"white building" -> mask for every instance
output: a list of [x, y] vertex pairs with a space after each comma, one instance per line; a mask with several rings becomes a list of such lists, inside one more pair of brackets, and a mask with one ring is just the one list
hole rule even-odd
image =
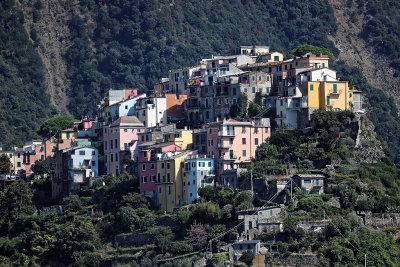
[[148, 98], [139, 99], [136, 103], [136, 110], [137, 118], [143, 123], [146, 128], [155, 126], [163, 124], [167, 124], [167, 102], [165, 97], [146, 97]]

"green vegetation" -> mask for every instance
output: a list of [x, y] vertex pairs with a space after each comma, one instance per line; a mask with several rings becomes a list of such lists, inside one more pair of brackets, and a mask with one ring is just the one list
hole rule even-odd
[[365, 39], [365, 41], [375, 49], [375, 51], [386, 56], [390, 61], [392, 66], [398, 70], [395, 74], [396, 76], [400, 76], [400, 28], [398, 23], [400, 18], [399, 14], [400, 8], [400, 2], [395, 0], [375, 0], [369, 1], [363, 0], [361, 1], [357, 1], [358, 8], [360, 12], [364, 12], [367, 14], [366, 18], [367, 20], [364, 26], [363, 31], [361, 36]]
[[295, 56], [299, 57], [305, 55], [305, 54], [310, 52], [315, 55], [328, 55], [330, 59], [331, 59], [335, 60], [336, 58], [334, 54], [328, 49], [310, 45], [303, 45], [294, 49], [288, 57], [291, 58], [292, 58]]
[[62, 116], [56, 116], [49, 119], [42, 123], [37, 131], [38, 134], [43, 137], [48, 138], [55, 135], [61, 131], [72, 127], [73, 123], [73, 122], [78, 121], [77, 120], [70, 116], [66, 116], [60, 115]]
[[40, 176], [53, 174], [54, 172], [54, 166], [46, 161], [47, 160], [38, 160], [33, 164], [31, 168], [35, 175], [40, 175]]
[[1, 154], [0, 157], [0, 174], [10, 174], [11, 167], [11, 163], [10, 159], [7, 154]]
[[366, 80], [359, 69], [354, 67], [350, 67], [346, 65], [341, 61], [332, 64], [332, 68], [338, 71], [337, 75], [340, 79], [349, 81], [349, 86], [363, 91], [368, 99], [368, 109], [367, 116], [374, 124], [376, 133], [388, 144], [388, 153], [395, 162], [399, 162], [400, 158], [398, 152], [400, 148], [400, 118], [392, 96], [389, 96], [379, 89], [372, 87]]
[[[258, 174], [285, 174], [286, 170], [287, 164], [296, 164], [297, 169], [301, 172], [314, 168], [322, 168], [329, 164], [338, 163], [352, 156], [353, 151], [358, 128], [358, 126], [353, 113], [346, 111], [335, 112], [315, 111], [312, 117], [312, 128], [310, 133], [304, 133], [300, 131], [285, 130], [285, 129], [274, 132], [266, 141], [257, 148], [257, 160], [250, 165]], [[340, 136], [337, 133], [342, 132]]]
[[34, 131], [46, 118], [55, 113], [55, 109], [50, 106], [50, 102], [45, 89], [46, 88], [42, 62], [38, 54], [35, 49], [35, 45], [29, 39], [29, 37], [24, 27], [24, 17], [22, 11], [18, 10], [14, 0], [8, 0], [0, 2], [0, 24], [3, 25], [0, 35], [0, 141], [9, 145], [16, 144], [20, 144], [21, 141], [30, 140], [36, 137]]

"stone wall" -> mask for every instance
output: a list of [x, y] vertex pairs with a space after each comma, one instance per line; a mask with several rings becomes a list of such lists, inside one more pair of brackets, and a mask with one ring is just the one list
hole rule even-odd
[[272, 265], [267, 263], [266, 266], [283, 266], [298, 267], [302, 266], [313, 267], [321, 266], [320, 258], [316, 255], [294, 254], [287, 256], [279, 255], [275, 254], [274, 256], [273, 254], [271, 261]]

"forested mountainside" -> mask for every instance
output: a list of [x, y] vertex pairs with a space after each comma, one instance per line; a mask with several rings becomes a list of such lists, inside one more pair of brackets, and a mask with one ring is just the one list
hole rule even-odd
[[17, 140], [25, 140], [33, 137], [32, 130], [38, 127], [39, 123], [51, 115], [53, 110], [50, 106], [49, 98], [46, 94], [45, 80], [43, 72], [44, 70], [39, 56], [35, 49], [36, 44], [31, 42], [27, 33], [24, 28], [24, 17], [22, 11], [18, 10], [12, 1], [7, 0], [0, 2], [0, 22], [1, 26], [0, 35], [0, 142], [5, 142], [10, 143]]
[[[199, 59], [225, 53], [234, 45], [269, 45], [272, 49], [287, 53], [299, 45], [310, 44], [327, 48], [344, 61], [337, 64], [345, 76], [358, 74], [354, 79], [356, 87], [365, 89], [371, 107], [369, 116], [376, 126], [376, 131], [396, 149], [400, 142], [397, 135], [400, 123], [395, 105], [396, 100], [384, 95], [380, 89], [395, 95], [396, 88], [385, 88], [393, 83], [382, 81], [374, 83], [373, 74], [360, 64], [356, 65], [351, 57], [340, 57], [338, 48], [342, 48], [335, 39], [339, 22], [336, 18], [335, 0], [285, 1], [281, 0], [265, 1], [261, 0], [205, 1], [140, 0], [136, 1], [87, 0], [75, 1], [47, 0], [6, 0], [2, 5], [3, 9], [11, 12], [5, 12], [2, 18], [4, 26], [10, 14], [18, 14], [18, 24], [12, 29], [5, 27], [4, 38], [12, 36], [24, 36], [16, 46], [3, 41], [0, 45], [2, 51], [7, 49], [7, 45], [18, 51], [18, 44], [28, 50], [30, 56], [38, 58], [33, 64], [23, 61], [29, 66], [24, 71], [29, 75], [22, 75], [22, 69], [11, 72], [8, 77], [16, 82], [7, 85], [4, 79], [1, 86], [13, 94], [2, 98], [0, 113], [4, 117], [0, 142], [23, 141], [31, 138], [39, 123], [50, 115], [50, 102], [61, 112], [68, 112], [78, 118], [83, 115], [92, 114], [100, 97], [111, 88], [116, 89], [136, 87], [147, 91], [160, 77], [165, 77], [170, 69], [196, 64]], [[355, 22], [362, 17], [360, 34], [355, 37], [365, 41], [367, 47], [386, 59], [387, 65], [397, 66], [399, 34], [397, 12], [388, 12], [398, 10], [399, 4], [394, 0], [378, 1], [349, 1], [345, 4], [349, 11], [344, 12]], [[21, 75], [27, 77], [40, 77], [40, 82], [31, 86], [25, 81], [18, 79]], [[358, 67], [361, 71], [349, 68], [346, 64]], [[22, 107], [27, 108], [30, 112], [21, 112]], [[15, 99], [16, 105], [6, 99]], [[40, 91], [39, 97], [31, 96]], [[15, 126], [20, 127], [15, 135]], [[15, 84], [19, 80], [23, 85]]]

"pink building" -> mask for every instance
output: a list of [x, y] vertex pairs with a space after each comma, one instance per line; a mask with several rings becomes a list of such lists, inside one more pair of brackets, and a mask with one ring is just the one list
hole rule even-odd
[[207, 149], [209, 156], [214, 158], [215, 164], [215, 170], [217, 181], [222, 184], [222, 177], [224, 171], [231, 170], [250, 163], [252, 158], [255, 158], [255, 152], [258, 146], [264, 142], [266, 138], [270, 137], [270, 125], [268, 119], [261, 119], [256, 121], [246, 122], [241, 122], [231, 119], [207, 124], [204, 127], [207, 132]]
[[110, 125], [103, 127], [103, 135], [105, 171], [110, 174], [114, 175], [118, 175], [125, 170], [127, 166], [134, 162], [138, 163], [138, 149], [139, 139], [138, 134], [145, 130], [143, 123], [138, 120], [136, 116], [122, 116]]
[[58, 144], [53, 143], [49, 140], [45, 140], [47, 141], [32, 141], [26, 144], [23, 148], [24, 156], [23, 163], [25, 166], [26, 176], [27, 178], [32, 176], [33, 175], [32, 166], [36, 161], [41, 160], [45, 160], [52, 164], [54, 160], [53, 156]]
[[157, 174], [157, 160], [156, 155], [159, 153], [171, 151], [180, 151], [181, 149], [179, 146], [173, 143], [156, 143], [156, 141], [149, 141], [139, 145], [139, 167], [138, 171], [140, 182], [140, 190], [141, 194], [151, 198], [155, 195], [156, 187], [155, 183]]

